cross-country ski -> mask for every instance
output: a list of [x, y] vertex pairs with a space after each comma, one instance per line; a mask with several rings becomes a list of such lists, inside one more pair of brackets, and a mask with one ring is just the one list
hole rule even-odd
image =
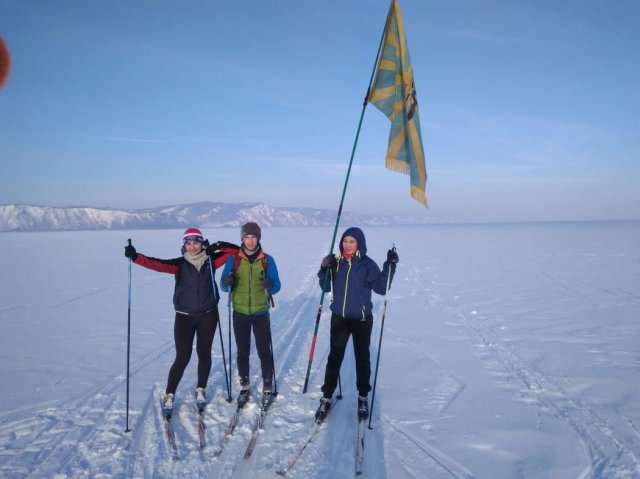
[[298, 461], [307, 447], [318, 433], [326, 421], [330, 413], [334, 411], [338, 403], [338, 399], [332, 399], [330, 403], [331, 406], [326, 415], [321, 420], [317, 419], [314, 419], [312, 424], [307, 433], [297, 445], [294, 451], [282, 464], [276, 471], [277, 474], [283, 476], [287, 474], [295, 465]]
[[164, 406], [164, 402], [160, 402], [160, 413], [165, 435], [166, 445], [168, 453], [173, 461], [178, 460], [179, 458], [178, 448], [176, 439], [175, 432], [172, 421], [172, 412], [166, 410]]
[[261, 429], [263, 429], [267, 414], [272, 406], [274, 398], [270, 397], [268, 402], [264, 402], [261, 406], [259, 414], [255, 418], [250, 437], [247, 447], [244, 454], [244, 458], [246, 459], [250, 458], [252, 454], [258, 439], [259, 434]]
[[205, 415], [206, 403], [196, 403], [196, 408], [198, 416], [198, 425], [199, 445], [201, 449], [205, 448], [207, 444], [206, 439], [206, 432]]
[[223, 431], [213, 451], [214, 456], [219, 456], [223, 451], [225, 446], [230, 439], [236, 428], [238, 424], [242, 412], [242, 408], [235, 407], [233, 413], [229, 418]]
[[360, 475], [363, 473], [364, 461], [365, 432], [367, 428], [366, 424], [366, 420], [358, 420], [358, 424], [356, 440], [355, 471], [356, 475]]

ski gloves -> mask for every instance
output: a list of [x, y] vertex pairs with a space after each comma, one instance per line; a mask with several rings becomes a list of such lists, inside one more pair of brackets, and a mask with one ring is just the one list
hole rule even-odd
[[332, 269], [336, 267], [337, 265], [337, 260], [335, 255], [333, 254], [329, 254], [322, 259], [321, 265], [321, 269], [328, 269], [326, 268]]
[[222, 279], [222, 283], [226, 286], [230, 288], [233, 287], [235, 280], [234, 270], [231, 270], [228, 275], [223, 278]]
[[397, 264], [399, 261], [399, 257], [396, 251], [395, 247], [391, 248], [393, 249], [388, 250], [387, 255], [387, 261], [391, 264]]
[[240, 249], [237, 245], [230, 243], [222, 241], [218, 241], [212, 244], [209, 244], [208, 240], [205, 240], [204, 245], [207, 255], [213, 256], [215, 252], [219, 251], [224, 248]]
[[125, 257], [129, 258], [131, 261], [135, 261], [138, 255], [135, 248], [130, 244], [126, 246], [125, 247]]

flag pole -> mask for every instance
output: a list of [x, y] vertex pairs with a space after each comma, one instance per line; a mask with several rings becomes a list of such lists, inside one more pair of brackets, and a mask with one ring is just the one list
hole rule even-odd
[[[329, 254], [333, 252], [334, 247], [343, 207], [348, 183], [363, 120], [370, 93], [371, 87], [377, 67], [388, 24], [392, 9], [390, 9], [380, 41], [367, 89], [360, 116], [356, 134], [350, 157], [347, 173], [344, 183], [332, 238]], [[312, 340], [305, 379], [303, 393], [307, 393], [309, 379], [314, 355], [317, 337], [323, 306], [324, 297], [329, 275], [329, 269], [326, 269], [324, 276], [323, 283]]]

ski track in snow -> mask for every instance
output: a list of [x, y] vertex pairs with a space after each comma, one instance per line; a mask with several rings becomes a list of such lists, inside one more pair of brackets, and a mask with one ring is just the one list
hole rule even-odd
[[[497, 333], [482, 323], [475, 314], [461, 313], [455, 305], [451, 305], [432, 296], [431, 300], [436, 302], [441, 309], [455, 315], [480, 340], [478, 356], [490, 369], [506, 371], [521, 382], [524, 387], [521, 392], [524, 401], [568, 424], [583, 444], [589, 461], [589, 467], [580, 478], [593, 478], [610, 477], [631, 478], [640, 475], [638, 448], [640, 436], [634, 424], [619, 413], [620, 419], [614, 426], [591, 406], [586, 398], [568, 392], [571, 385], [562, 385], [562, 379], [552, 377], [531, 364], [520, 358], [517, 350], [508, 342], [502, 340]], [[545, 275], [558, 283], [558, 287], [583, 297], [562, 280]]]
[[59, 303], [52, 305], [51, 308], [58, 308], [69, 304], [78, 301], [83, 300], [89, 297], [107, 290], [107, 288], [95, 288], [86, 291], [81, 294], [69, 299]]
[[[56, 474], [63, 474], [72, 477], [96, 477], [101, 473], [118, 476], [121, 472], [117, 465], [112, 465], [112, 459], [125, 456], [128, 448], [128, 437], [122, 435], [122, 420], [125, 414], [125, 405], [119, 400], [114, 398], [115, 393], [122, 390], [125, 378], [119, 374], [101, 386], [81, 396], [65, 407], [52, 407], [33, 412], [25, 410], [2, 414], [3, 423], [0, 429], [0, 454], [3, 458], [2, 471], [13, 477], [51, 478]], [[171, 340], [147, 355], [130, 373], [132, 378], [147, 365], [174, 349]], [[8, 423], [7, 418], [15, 415], [23, 417]], [[107, 459], [109, 464], [100, 464]]]

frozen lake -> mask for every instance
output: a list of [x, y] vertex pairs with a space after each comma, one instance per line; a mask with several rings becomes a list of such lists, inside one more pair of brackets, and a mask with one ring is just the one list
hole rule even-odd
[[[364, 477], [469, 478], [640, 478], [640, 221], [416, 226], [412, 227], [364, 227], [370, 255], [380, 265], [394, 242], [401, 260], [389, 295], [372, 429], [367, 432]], [[128, 264], [122, 251], [128, 237], [142, 254], [165, 258], [178, 256], [182, 231], [115, 231], [0, 234], [0, 261], [4, 265], [0, 293], [0, 379], [0, 477], [272, 477], [308, 429], [318, 402], [328, 346], [328, 296], [319, 333], [308, 394], [301, 394], [320, 294], [315, 275], [321, 258], [328, 252], [333, 228], [264, 228], [262, 247], [276, 259], [283, 286], [272, 314], [274, 353], [280, 393], [250, 461], [242, 459], [256, 407], [250, 408], [223, 454], [218, 459], [198, 449], [192, 393], [195, 386], [195, 354], [178, 390], [176, 431], [182, 460], [173, 463], [167, 456], [154, 395], [162, 389], [173, 357], [173, 277], [133, 266], [130, 433], [124, 433]], [[353, 477], [355, 429], [355, 375], [350, 345], [341, 372], [344, 399], [287, 477]], [[234, 407], [228, 404], [218, 334], [209, 389], [217, 393], [207, 409], [207, 440], [214, 444]], [[202, 229], [210, 240], [240, 241], [238, 229]], [[372, 357], [377, 353], [383, 297], [376, 297]], [[229, 334], [227, 300], [224, 294], [220, 306], [225, 350]], [[258, 366], [254, 351], [251, 366], [257, 378]]]

